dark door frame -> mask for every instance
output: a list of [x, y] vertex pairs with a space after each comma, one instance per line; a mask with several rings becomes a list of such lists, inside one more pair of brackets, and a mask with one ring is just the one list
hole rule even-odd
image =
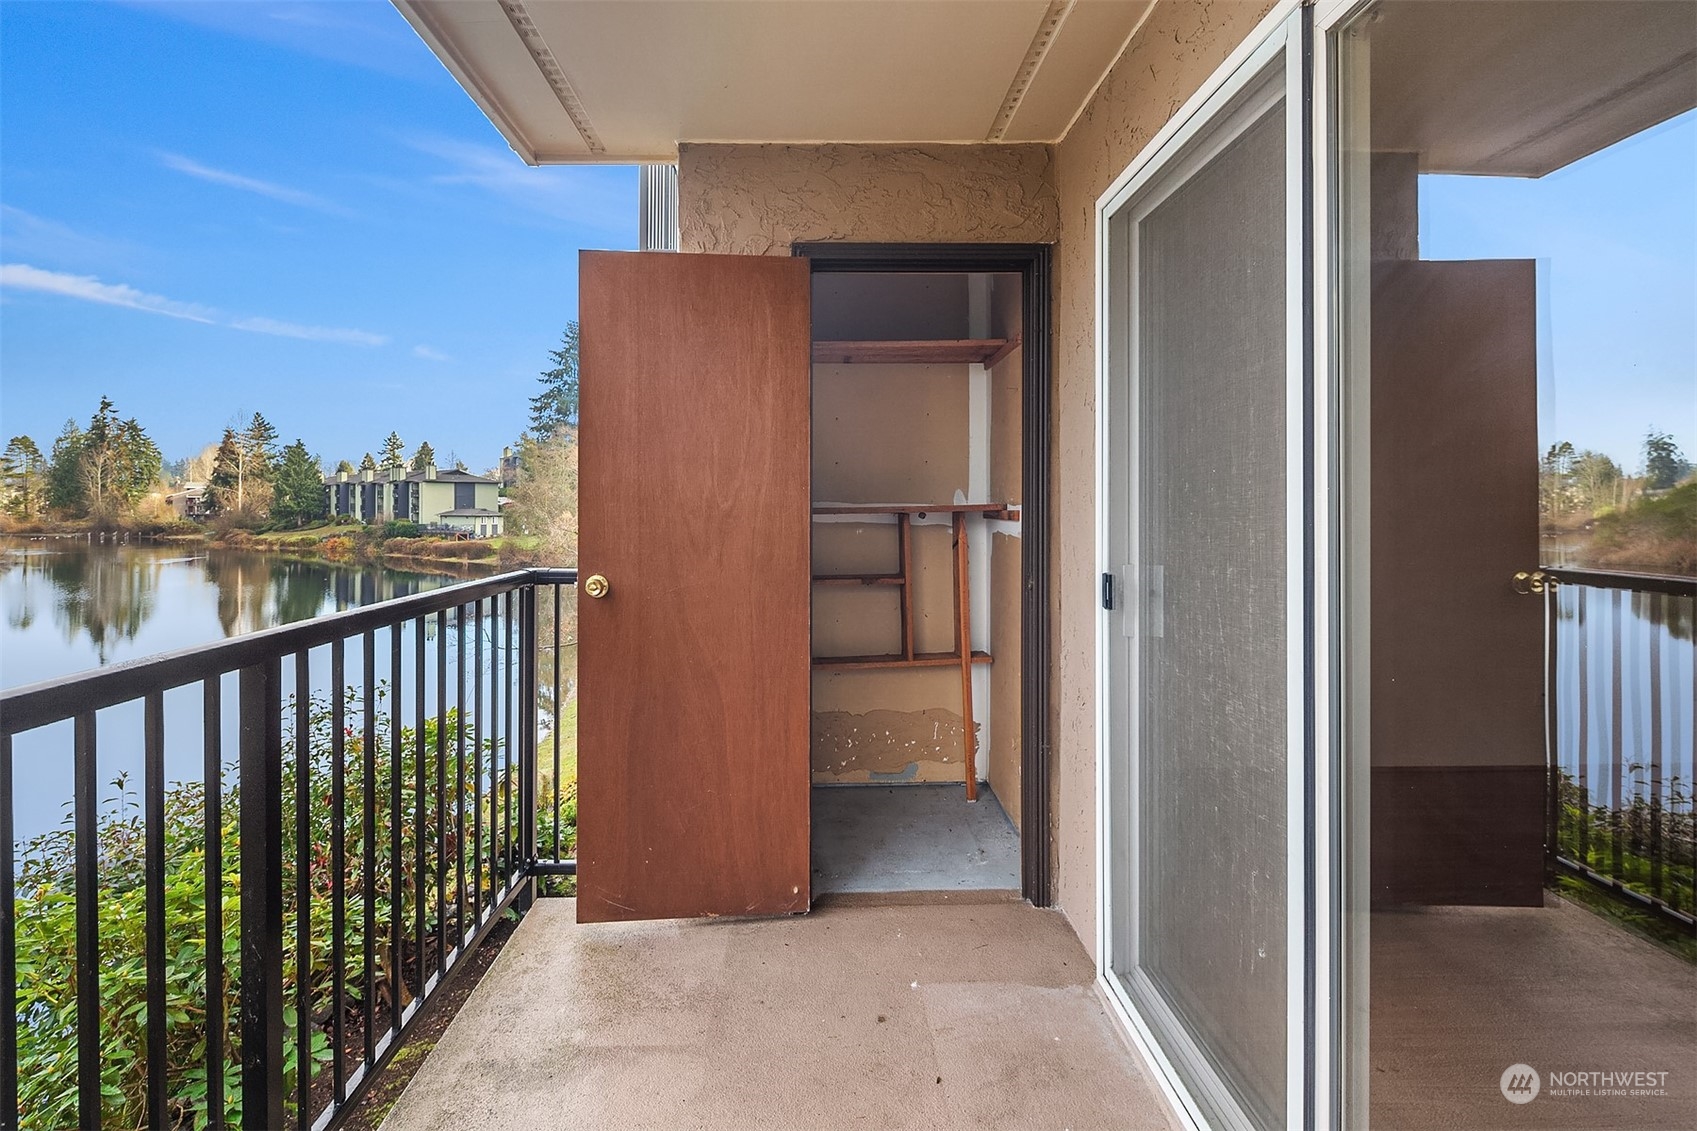
[[1051, 245], [1042, 244], [869, 244], [824, 242], [793, 244], [792, 255], [809, 259], [813, 273], [1017, 273], [1021, 278], [1023, 359], [1021, 701], [1022, 706], [1020, 828], [1023, 896], [1037, 907], [1052, 904], [1050, 779], [1052, 748], [1050, 738], [1051, 664], [1050, 616], [1051, 350]]

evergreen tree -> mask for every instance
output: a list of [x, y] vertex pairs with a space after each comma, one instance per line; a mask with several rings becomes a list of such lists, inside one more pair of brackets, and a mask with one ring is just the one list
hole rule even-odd
[[1574, 462], [1577, 457], [1576, 450], [1571, 442], [1563, 441], [1552, 445], [1540, 462], [1540, 511], [1547, 517], [1555, 517], [1565, 514], [1574, 504], [1572, 479]]
[[257, 480], [271, 481], [279, 458], [275, 446], [278, 436], [276, 429], [257, 411], [253, 416], [248, 427], [239, 438], [246, 458], [244, 472]]
[[52, 445], [48, 473], [47, 504], [54, 511], [67, 515], [80, 515], [83, 511], [83, 479], [81, 467], [82, 450], [85, 440], [83, 432], [74, 420], [67, 420], [61, 432]]
[[274, 481], [274, 496], [271, 512], [272, 518], [303, 526], [323, 517], [328, 510], [319, 463], [307, 450], [301, 440], [297, 440], [283, 450]]
[[363, 471], [376, 471], [378, 466], [371, 452], [366, 452], [358, 470]]
[[110, 518], [117, 510], [118, 481], [122, 476], [118, 463], [118, 434], [121, 426], [113, 400], [103, 395], [86, 431], [78, 463], [78, 473], [82, 481], [81, 498], [81, 512], [100, 518]]
[[567, 323], [560, 346], [548, 354], [554, 366], [540, 375], [539, 380], [544, 387], [542, 392], [531, 398], [531, 430], [538, 440], [547, 441], [568, 426], [576, 424], [578, 417], [579, 383], [579, 323], [574, 320]]
[[1646, 487], [1652, 490], [1664, 490], [1674, 487], [1690, 469], [1690, 464], [1685, 460], [1681, 451], [1671, 435], [1650, 430], [1646, 435], [1643, 445], [1645, 464]]
[[215, 515], [230, 516], [238, 514], [241, 509], [241, 471], [242, 457], [239, 440], [234, 429], [226, 428], [216, 451], [206, 493], [208, 512]]
[[116, 455], [112, 486], [118, 498], [128, 507], [133, 507], [158, 485], [163, 466], [162, 452], [134, 417], [122, 421], [114, 440]]
[[47, 461], [32, 438], [26, 435], [12, 437], [0, 459], [0, 474], [3, 478], [6, 513], [24, 522], [33, 521], [41, 513], [45, 499]]
[[381, 468], [405, 467], [404, 443], [397, 432], [392, 431], [383, 443], [381, 451]]
[[336, 469], [337, 473], [353, 474], [357, 470], [354, 464], [346, 458], [338, 462]]
[[413, 457], [411, 463], [411, 471], [422, 472], [428, 467], [435, 464], [435, 454], [429, 442], [422, 442]]

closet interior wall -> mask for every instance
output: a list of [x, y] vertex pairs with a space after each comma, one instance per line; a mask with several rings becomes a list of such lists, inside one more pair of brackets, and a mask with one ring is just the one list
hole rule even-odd
[[[813, 367], [813, 504], [998, 504], [1016, 511], [1020, 500], [1022, 350], [1013, 344], [986, 364], [959, 361], [837, 362], [817, 359]], [[965, 735], [959, 664], [814, 671], [811, 764], [815, 783], [961, 782]], [[814, 342], [885, 342], [984, 339], [1018, 340], [1021, 283], [1017, 274], [819, 274], [814, 276]], [[1020, 555], [1018, 518], [966, 518], [971, 650], [992, 658], [972, 665], [977, 778], [989, 783], [1017, 823], [1020, 773]], [[901, 654], [903, 650], [902, 585], [886, 582], [813, 586], [813, 655], [818, 658]], [[914, 654], [958, 655], [952, 515], [933, 512], [907, 518], [909, 604]], [[894, 514], [816, 515], [813, 528], [814, 576], [893, 575], [901, 572], [901, 532]]]

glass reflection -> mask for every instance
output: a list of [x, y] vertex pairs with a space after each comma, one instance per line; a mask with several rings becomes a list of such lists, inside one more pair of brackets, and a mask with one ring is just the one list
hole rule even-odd
[[1697, 451], [1697, 31], [1688, 6], [1636, 2], [1543, 4], [1385, 1], [1338, 34], [1340, 348], [1350, 490], [1344, 517], [1348, 779], [1345, 1010], [1346, 1126], [1688, 1127], [1697, 1121], [1697, 937], [1693, 925], [1693, 615], [1697, 589], [1697, 478], [1685, 453]]

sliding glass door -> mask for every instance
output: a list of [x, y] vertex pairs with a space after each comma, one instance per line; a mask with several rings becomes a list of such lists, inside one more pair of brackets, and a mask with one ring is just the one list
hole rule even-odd
[[1215, 1126], [1284, 1126], [1288, 1101], [1289, 843], [1289, 484], [1291, 122], [1282, 36], [1247, 63], [1164, 158], [1158, 157], [1108, 218], [1114, 355], [1107, 387], [1107, 540], [1120, 597], [1108, 631], [1108, 879], [1110, 979], [1190, 1093], [1199, 1115]]

